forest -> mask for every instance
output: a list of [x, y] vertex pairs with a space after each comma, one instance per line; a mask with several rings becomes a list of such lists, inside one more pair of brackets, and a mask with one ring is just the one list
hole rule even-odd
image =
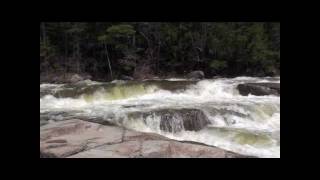
[[280, 22], [274, 22], [40, 22], [40, 77], [58, 74], [74, 73], [91, 75], [93, 79], [107, 81], [118, 79], [123, 75], [132, 77], [136, 79], [142, 79], [156, 77], [178, 77], [195, 70], [202, 70], [207, 78], [218, 76], [232, 77], [239, 76], [280, 76]]

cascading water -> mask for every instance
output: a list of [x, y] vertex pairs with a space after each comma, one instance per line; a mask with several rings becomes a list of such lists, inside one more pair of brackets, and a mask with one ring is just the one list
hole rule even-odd
[[[267, 96], [240, 96], [236, 86], [241, 83], [262, 82], [273, 82], [280, 83], [280, 77], [272, 78], [239, 77], [230, 79], [225, 78], [196, 81], [190, 81], [177, 79], [171, 80], [150, 80], [139, 82], [129, 82], [117, 81], [110, 83], [87, 82], [79, 85], [67, 85], [45, 84], [40, 85], [40, 115], [42, 119], [63, 120], [69, 118], [100, 119], [100, 121], [107, 121], [131, 129], [144, 132], [154, 132], [173, 139], [199, 142], [223, 148], [234, 152], [261, 157], [280, 157], [280, 97], [271, 95]], [[191, 131], [190, 127], [197, 127]]]

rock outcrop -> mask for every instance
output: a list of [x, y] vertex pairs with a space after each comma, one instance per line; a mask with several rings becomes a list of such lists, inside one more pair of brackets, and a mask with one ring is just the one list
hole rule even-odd
[[134, 80], [134, 78], [130, 76], [122, 75], [120, 76], [120, 80]]
[[188, 73], [186, 77], [190, 79], [203, 79], [204, 77], [204, 72], [202, 71], [193, 71], [189, 73], [189, 75]]
[[211, 123], [209, 121], [208, 119], [204, 113], [200, 110], [196, 109], [182, 109], [176, 110], [168, 109], [166, 110], [161, 110], [156, 112], [160, 117], [161, 115], [160, 129], [166, 131], [173, 132], [177, 132], [182, 130], [183, 129], [189, 131], [198, 131], [202, 129], [207, 125]]
[[160, 119], [160, 128], [162, 131], [171, 132], [175, 132], [173, 133], [179, 132], [183, 130], [190, 131], [198, 131], [202, 129], [207, 125], [211, 123], [210, 122], [207, 117], [201, 110], [197, 109], [189, 109], [185, 108], [183, 109], [163, 109], [147, 112], [136, 112], [129, 115], [129, 116], [140, 119], [141, 118], [145, 120], [152, 118], [150, 119], [157, 118], [153, 120], [156, 121], [159, 117]]
[[240, 94], [246, 96], [249, 94], [256, 95], [256, 96], [271, 95], [280, 95], [280, 83], [247, 83], [243, 84], [239, 84], [237, 87], [238, 89]]
[[247, 157], [215, 147], [188, 142], [180, 142], [152, 133], [143, 133], [125, 129], [121, 127], [102, 125], [77, 119], [76, 119], [50, 123], [41, 127], [40, 128], [40, 158], [62, 158], [66, 157], [71, 158], [197, 158], [232, 158]]
[[84, 80], [84, 78], [77, 74], [75, 74], [70, 78], [70, 82], [73, 83], [74, 83]]
[[80, 74], [72, 73], [60, 74], [56, 74], [52, 73], [54, 74], [42, 75], [40, 77], [40, 83], [59, 83], [57, 84], [66, 83], [76, 83], [81, 81], [88, 80], [92, 79], [92, 76], [88, 74]]

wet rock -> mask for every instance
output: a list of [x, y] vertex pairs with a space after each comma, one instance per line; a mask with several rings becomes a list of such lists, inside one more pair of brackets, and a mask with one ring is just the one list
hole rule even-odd
[[139, 132], [131, 130], [126, 130], [123, 138], [124, 141], [139, 141], [156, 140], [171, 140], [166, 137], [162, 136], [158, 134], [152, 133], [147, 133]]
[[148, 85], [154, 85], [162, 89], [174, 92], [183, 91], [187, 89], [190, 85], [193, 85], [197, 83], [197, 81], [173, 81], [163, 80], [159, 81], [155, 80], [150, 80], [143, 82], [146, 83]]
[[182, 130], [183, 129], [189, 131], [198, 131], [202, 129], [207, 125], [211, 123], [210, 122], [207, 117], [201, 110], [195, 109], [181, 109], [177, 110], [162, 110], [155, 113], [161, 116], [160, 129], [171, 132], [178, 132]]
[[88, 74], [67, 74], [67, 75], [63, 77], [65, 77], [62, 81], [65, 83], [77, 83], [86, 82], [84, 81], [88, 80], [92, 79], [92, 76]]
[[188, 75], [187, 73], [187, 78], [192, 79], [203, 79], [204, 77], [204, 72], [202, 71], [194, 71], [190, 72]]
[[122, 75], [120, 76], [120, 80], [134, 80], [134, 78], [130, 76]]
[[76, 117], [73, 114], [77, 113], [79, 111], [72, 111], [68, 112], [60, 111], [51, 111], [53, 112], [48, 112], [40, 113], [40, 121], [46, 121], [50, 120], [55, 121], [61, 121], [66, 120], [73, 119]]
[[115, 123], [111, 122], [113, 121], [115, 117], [114, 118], [113, 114], [110, 115], [104, 118], [98, 117], [92, 117], [78, 116], [77, 118], [90, 122], [97, 123], [103, 125], [111, 126], [115, 126]]
[[256, 95], [256, 96], [271, 95], [280, 95], [280, 83], [247, 83], [243, 84], [239, 84], [237, 87], [239, 91], [240, 94], [246, 96], [249, 94]]
[[185, 109], [165, 109], [157, 110], [149, 112], [136, 112], [129, 115], [130, 117], [135, 118], [140, 118], [142, 117], [145, 122], [147, 118], [156, 118], [160, 117], [160, 129], [167, 132], [179, 132], [183, 130], [190, 131], [198, 131], [202, 129], [207, 125], [211, 123], [210, 122], [207, 117], [201, 110], [195, 109], [189, 109], [183, 108]]
[[127, 96], [131, 95], [148, 93], [150, 89], [155, 89], [157, 88], [174, 92], [184, 91], [191, 85], [198, 83], [195, 81], [171, 81], [163, 80], [159, 81], [155, 80], [149, 80], [141, 82], [142, 81], [131, 81], [115, 80], [111, 83], [93, 84], [88, 80], [83, 80], [85, 81], [81, 81], [71, 84], [66, 84], [61, 86], [57, 89], [40, 89], [40, 97], [49, 94], [53, 95], [54, 97], [63, 98], [69, 97], [73, 98], [77, 98], [80, 96], [85, 95], [85, 97], [89, 97], [98, 91], [107, 93], [111, 95], [121, 92], [123, 96]]
[[48, 115], [47, 116], [48, 112], [47, 114], [43, 113], [44, 114], [40, 114], [40, 121], [46, 121], [50, 119]]
[[40, 120], [40, 126], [44, 126], [44, 125], [48, 124], [48, 121], [46, 120]]
[[84, 87], [91, 84], [93, 82], [89, 79], [85, 79], [85, 80], [78, 81], [74, 84], [77, 88], [77, 85], [79, 87], [80, 86]]
[[73, 83], [74, 83], [84, 80], [84, 78], [77, 74], [75, 74], [71, 77], [70, 82]]

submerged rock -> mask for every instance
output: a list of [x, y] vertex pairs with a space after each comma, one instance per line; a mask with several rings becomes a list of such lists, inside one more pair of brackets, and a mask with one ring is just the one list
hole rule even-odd
[[237, 87], [239, 91], [240, 94], [243, 95], [247, 96], [249, 94], [260, 96], [267, 95], [280, 95], [280, 83], [247, 83], [243, 84], [239, 84]]

